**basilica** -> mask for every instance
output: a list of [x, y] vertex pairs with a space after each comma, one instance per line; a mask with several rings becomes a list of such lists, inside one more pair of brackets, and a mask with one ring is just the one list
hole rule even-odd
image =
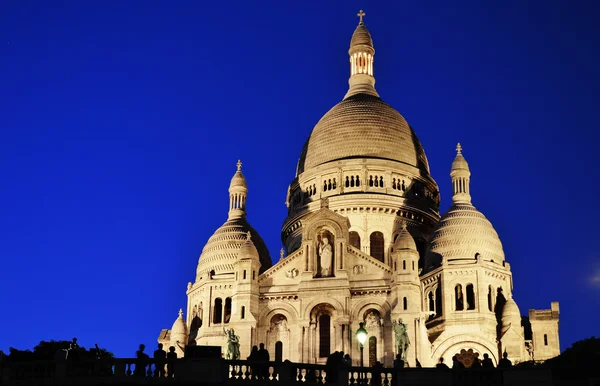
[[[398, 353], [406, 360], [406, 366], [433, 366], [442, 358], [450, 365], [454, 356], [468, 367], [487, 353], [496, 365], [505, 353], [513, 363], [532, 360], [542, 361], [560, 354], [558, 330], [559, 307], [556, 301], [546, 310], [532, 310], [524, 317], [514, 299], [511, 267], [495, 228], [472, 203], [469, 166], [459, 143], [450, 171], [453, 189], [451, 209], [439, 217], [440, 192], [431, 174], [423, 146], [407, 121], [391, 106], [384, 102], [375, 88], [374, 67], [375, 46], [360, 11], [360, 22], [352, 35], [348, 52], [350, 68], [349, 87], [343, 98], [320, 119], [301, 150], [295, 175], [288, 188], [286, 203], [289, 211], [280, 231], [284, 247], [275, 260], [245, 214], [250, 192], [239, 161], [229, 187], [230, 202], [225, 223], [209, 238], [200, 255], [194, 281], [187, 284], [187, 305], [170, 329], [161, 330], [158, 341], [168, 347], [174, 345], [182, 356], [187, 345], [226, 347], [225, 330], [233, 329], [239, 338], [241, 357], [245, 360], [253, 346], [263, 342], [274, 360], [322, 364], [334, 350], [350, 354], [354, 365], [360, 364], [361, 349], [355, 333], [362, 324], [368, 333], [362, 352], [366, 367], [378, 361], [389, 367]], [[399, 347], [394, 327], [403, 324], [409, 344]]]

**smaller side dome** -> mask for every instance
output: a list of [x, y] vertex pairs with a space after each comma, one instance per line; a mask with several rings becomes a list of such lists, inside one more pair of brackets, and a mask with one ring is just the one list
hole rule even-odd
[[244, 175], [243, 175], [241, 170], [242, 164], [241, 160], [238, 160], [237, 164], [237, 170], [233, 177], [232, 177], [229, 188], [230, 190], [237, 187], [239, 188], [243, 188], [247, 190], [247, 184]]
[[257, 249], [251, 239], [251, 234], [249, 230], [246, 235], [246, 240], [241, 246], [238, 255], [239, 259], [242, 260], [251, 259], [259, 261], [259, 254]]
[[503, 307], [501, 320], [502, 326], [502, 333], [506, 332], [511, 325], [514, 328], [521, 328], [521, 316], [520, 311], [514, 299], [510, 294], [507, 300]]
[[187, 342], [188, 331], [187, 330], [187, 326], [183, 318], [183, 312], [180, 308], [178, 317], [175, 321], [171, 329], [171, 340], [179, 341], [185, 343]]
[[402, 229], [395, 241], [394, 246], [394, 250], [410, 250], [417, 251], [416, 243], [415, 243], [414, 239], [411, 234], [407, 231], [407, 227], [406, 223], [402, 223]]

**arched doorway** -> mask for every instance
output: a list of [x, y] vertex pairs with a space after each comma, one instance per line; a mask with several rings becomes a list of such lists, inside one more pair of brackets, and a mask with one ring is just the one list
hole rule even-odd
[[334, 339], [335, 331], [332, 322], [335, 320], [336, 310], [331, 304], [325, 303], [321, 303], [312, 308], [310, 313], [311, 327], [309, 330], [308, 340], [310, 343], [308, 357], [311, 358], [316, 358], [317, 363], [325, 363], [328, 356], [336, 350], [336, 342]]
[[269, 352], [275, 354], [274, 360], [279, 361], [283, 361], [284, 359], [288, 359], [290, 343], [290, 334], [288, 326], [288, 320], [286, 316], [282, 314], [275, 314], [270, 321], [270, 327], [267, 331], [267, 348]]

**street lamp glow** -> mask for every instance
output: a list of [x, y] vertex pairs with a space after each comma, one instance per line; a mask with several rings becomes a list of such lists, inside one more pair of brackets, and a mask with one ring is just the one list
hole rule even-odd
[[366, 341], [367, 336], [367, 332], [365, 328], [364, 327], [364, 323], [361, 322], [359, 325], [359, 328], [356, 333], [357, 338], [362, 347]]

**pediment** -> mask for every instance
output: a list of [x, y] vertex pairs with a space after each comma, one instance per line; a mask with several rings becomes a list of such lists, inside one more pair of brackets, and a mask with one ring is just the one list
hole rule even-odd
[[305, 270], [304, 250], [301, 248], [278, 262], [258, 277], [259, 286], [266, 286], [281, 285], [285, 286], [290, 285], [297, 285], [300, 281], [300, 273]]

